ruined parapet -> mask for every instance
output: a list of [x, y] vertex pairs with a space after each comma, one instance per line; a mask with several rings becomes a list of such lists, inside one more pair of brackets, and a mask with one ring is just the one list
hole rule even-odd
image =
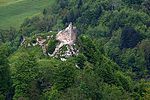
[[46, 39], [41, 38], [43, 37], [38, 37], [36, 40], [39, 45], [42, 46], [45, 44], [46, 40]]
[[[21, 41], [20, 45], [26, 47], [24, 48], [29, 47], [34, 46], [32, 47], [36, 46], [40, 46], [42, 50], [44, 55], [47, 55], [47, 46], [48, 48], [47, 44], [48, 46], [47, 41], [50, 40], [51, 36], [47, 36], [47, 38], [46, 39], [40, 36], [38, 36], [34, 39], [36, 40], [34, 40], [27, 38], [26, 39], [22, 36], [21, 35], [20, 41]], [[34, 41], [34, 42], [33, 43], [33, 41]]]

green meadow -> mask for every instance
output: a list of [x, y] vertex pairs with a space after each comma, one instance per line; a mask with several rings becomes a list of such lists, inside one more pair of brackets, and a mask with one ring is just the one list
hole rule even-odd
[[35, 15], [39, 15], [45, 7], [50, 6], [54, 0], [0, 0], [0, 29], [6, 29], [12, 26], [12, 27], [19, 28], [19, 27], [24, 20], [25, 18], [29, 18], [35, 16]]

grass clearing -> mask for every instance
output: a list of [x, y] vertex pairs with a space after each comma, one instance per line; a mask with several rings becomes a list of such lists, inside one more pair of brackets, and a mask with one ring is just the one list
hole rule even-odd
[[25, 18], [34, 16], [35, 15], [40, 14], [44, 8], [50, 6], [53, 2], [55, 0], [0, 0], [0, 28], [2, 29], [6, 29], [12, 26], [18, 29], [21, 24]]
[[22, 1], [24, 0], [0, 0], [0, 6], [4, 6], [15, 3]]

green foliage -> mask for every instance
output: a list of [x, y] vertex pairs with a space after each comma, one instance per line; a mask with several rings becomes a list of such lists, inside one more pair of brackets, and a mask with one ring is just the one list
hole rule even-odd
[[127, 91], [131, 91], [132, 89], [132, 85], [133, 87], [132, 83], [133, 85], [131, 78], [123, 74], [123, 73], [119, 71], [115, 73], [115, 75], [118, 81], [118, 85], [119, 85], [125, 89]]
[[82, 70], [84, 68], [85, 64], [85, 63], [87, 60], [87, 59], [83, 54], [79, 54], [76, 58], [77, 67], [78, 65]]
[[64, 63], [66, 64], [61, 64], [60, 67], [57, 68], [55, 78], [55, 84], [57, 89], [60, 90], [65, 90], [67, 88], [72, 86], [75, 80], [74, 81], [75, 77], [75, 73], [74, 66], [72, 64]]
[[81, 75], [80, 78], [81, 78], [80, 85], [79, 85], [81, 93], [85, 95], [85, 98], [94, 100], [97, 99], [101, 99], [102, 95], [102, 91], [101, 88], [102, 82], [101, 84], [100, 79], [96, 76], [97, 75], [93, 73], [95, 72], [91, 70], [93, 69], [89, 68], [91, 67], [87, 65], [85, 68], [85, 69]]
[[[101, 53], [100, 52], [96, 47], [94, 43], [88, 36], [84, 35], [80, 36], [79, 40], [79, 44], [80, 52], [82, 52], [85, 56], [86, 58], [87, 56], [87, 61], [89, 61], [91, 63], [97, 63], [95, 62], [100, 61], [101, 57]], [[100, 56], [97, 56], [98, 55]]]
[[146, 88], [145, 81], [143, 80], [138, 80], [140, 81], [136, 83], [138, 84], [134, 85], [133, 90], [134, 90], [132, 96], [136, 99], [141, 99], [144, 95], [145, 93], [146, 95]]
[[139, 5], [145, 0], [121, 0], [124, 1], [126, 3], [130, 5], [131, 4], [139, 4]]
[[0, 96], [1, 100], [3, 98], [5, 98], [6, 94], [10, 89], [11, 84], [10, 73], [10, 68], [9, 63], [7, 57], [8, 56], [7, 53], [7, 47], [3, 46], [0, 46], [1, 50], [0, 48]]
[[115, 30], [120, 29], [118, 28], [123, 28], [124, 26], [128, 26], [132, 27], [143, 35], [145, 34], [146, 35], [145, 31], [144, 33], [144, 28], [147, 32], [148, 28], [145, 27], [145, 23], [150, 20], [149, 17], [149, 15], [145, 13], [140, 10], [138, 11], [140, 12], [136, 12], [136, 10], [125, 7], [121, 8], [123, 9], [117, 10], [113, 10], [111, 14], [110, 11], [105, 11], [101, 18], [100, 19], [100, 24], [102, 24], [104, 28], [107, 27], [108, 27], [108, 30], [107, 30], [109, 37], [111, 33]]
[[148, 14], [150, 11], [150, 1], [149, 0], [145, 0], [143, 3], [143, 5], [147, 12]]
[[[141, 49], [144, 53], [144, 55], [146, 62], [147, 67], [148, 66], [150, 66], [150, 41], [148, 40], [143, 40], [140, 44], [139, 49], [140, 47], [140, 51]], [[147, 68], [150, 69], [149, 67]]]
[[1, 94], [0, 95], [0, 99], [3, 100], [5, 99], [5, 96]]
[[127, 49], [129, 50], [125, 50], [127, 51], [125, 52], [121, 55], [121, 59], [122, 65], [121, 66], [126, 69], [131, 68], [132, 68], [132, 71], [137, 73], [138, 77], [144, 77], [144, 76], [147, 72], [147, 68], [145, 67], [145, 63], [147, 62], [145, 62], [143, 53], [135, 49]]
[[36, 88], [33, 90], [32, 90], [35, 86], [32, 85], [36, 85], [36, 81], [38, 74], [38, 68], [35, 58], [27, 53], [24, 53], [22, 54], [18, 57], [18, 59], [16, 63], [16, 70], [13, 76], [13, 81], [14, 81], [13, 85], [15, 86], [15, 92], [14, 99], [25, 98], [34, 98], [34, 96], [37, 96], [31, 93], [36, 93]]
[[0, 28], [0, 37], [1, 39], [0, 44], [1, 42], [4, 43], [9, 42], [14, 40], [16, 38], [16, 34], [17, 32], [15, 28], [11, 27], [7, 30], [1, 30]]
[[103, 56], [103, 58], [100, 64], [98, 65], [96, 65], [95, 70], [95, 71], [98, 75], [98, 76], [102, 78], [104, 82], [111, 84], [111, 83], [115, 84], [116, 82], [116, 78], [114, 74], [116, 71], [117, 68], [118, 70], [118, 65], [114, 63], [107, 58]]
[[120, 46], [121, 50], [123, 48], [133, 48], [137, 45], [140, 40], [140, 36], [138, 32], [137, 32], [133, 29], [129, 27], [125, 27], [125, 28], [122, 33], [121, 36], [121, 41]]
[[57, 2], [61, 9], [63, 9], [68, 6], [69, 1], [67, 0], [57, 0]]
[[56, 47], [57, 43], [57, 41], [55, 40], [50, 40], [48, 43], [48, 53], [52, 54], [54, 51]]
[[47, 59], [40, 59], [39, 61], [38, 59], [39, 73], [38, 79], [39, 83], [39, 88], [41, 91], [49, 89], [49, 87], [51, 87], [55, 82], [55, 75], [57, 72], [56, 71], [58, 66], [60, 65], [61, 61], [60, 61], [56, 59], [49, 59], [51, 60]]
[[115, 97], [115, 100], [124, 100], [131, 99], [131, 97], [126, 93], [125, 92], [122, 88], [116, 87], [118, 86], [112, 85], [113, 86], [106, 84], [104, 84], [103, 88], [102, 92], [103, 90], [103, 92], [102, 96], [103, 94], [102, 98], [103, 96], [102, 100], [113, 100]]
[[54, 87], [52, 87], [52, 89], [47, 91], [43, 94], [44, 96], [43, 95], [42, 100], [58, 100], [60, 98], [60, 94], [56, 88]]

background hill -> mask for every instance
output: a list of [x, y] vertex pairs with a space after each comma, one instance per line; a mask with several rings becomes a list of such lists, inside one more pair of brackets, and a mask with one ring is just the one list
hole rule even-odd
[[54, 0], [0, 0], [0, 28], [6, 29], [12, 26], [13, 27], [17, 28], [18, 30], [22, 22], [23, 24], [24, 19], [28, 17], [29, 18], [30, 18], [36, 15], [41, 15], [43, 9], [49, 6], [53, 3]]

